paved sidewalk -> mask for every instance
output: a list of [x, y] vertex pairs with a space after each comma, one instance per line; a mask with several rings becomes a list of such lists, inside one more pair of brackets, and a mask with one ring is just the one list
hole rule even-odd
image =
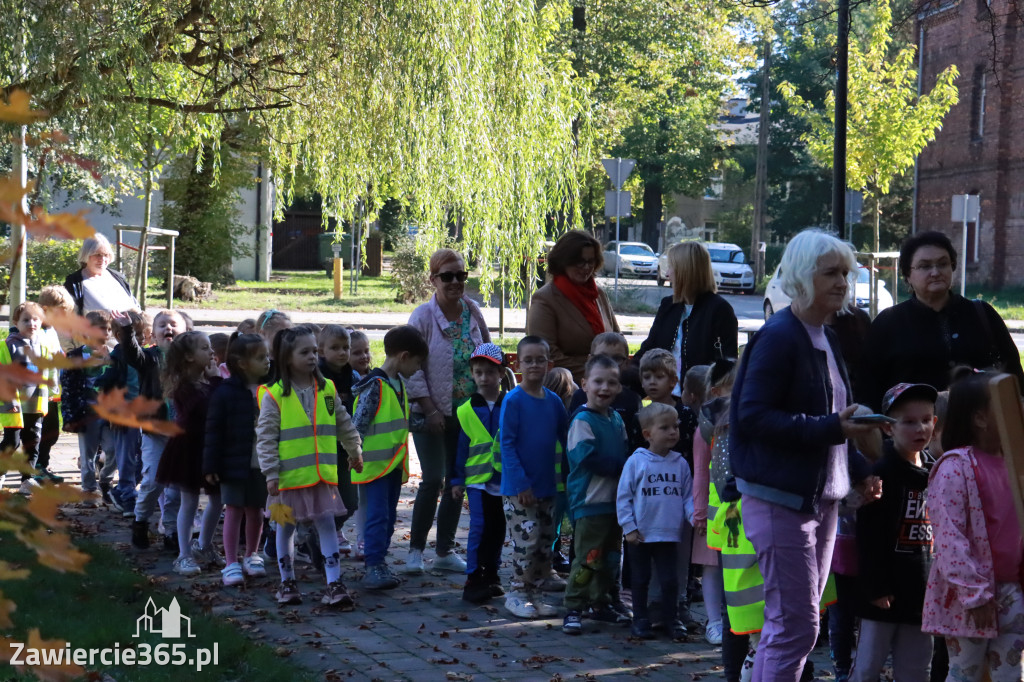
[[[320, 606], [319, 598], [325, 582], [310, 566], [298, 564], [297, 576], [304, 604], [279, 608], [272, 595], [277, 583], [277, 568], [268, 560], [268, 578], [250, 581], [242, 588], [223, 588], [218, 572], [208, 572], [189, 580], [171, 573], [172, 555], [157, 547], [140, 553], [129, 546], [130, 521], [102, 506], [96, 509], [70, 508], [66, 510], [91, 538], [109, 542], [137, 567], [171, 591], [181, 593], [233, 623], [256, 640], [262, 641], [301, 666], [322, 673], [325, 680], [418, 680], [590, 680], [632, 677], [665, 680], [721, 679], [721, 650], [707, 645], [701, 635], [686, 643], [674, 643], [663, 639], [647, 642], [632, 640], [627, 627], [585, 621], [586, 633], [576, 638], [562, 634], [559, 619], [523, 621], [509, 617], [500, 599], [480, 608], [460, 601], [463, 576], [449, 573], [407, 577], [397, 590], [369, 593], [358, 590], [361, 562], [343, 560], [343, 579], [356, 593], [357, 609], [343, 614]], [[411, 459], [414, 475], [403, 489], [390, 562], [400, 570], [407, 552], [412, 503], [419, 480], [417, 457]], [[50, 467], [72, 482], [77, 481], [75, 440], [63, 433]], [[832, 679], [826, 648], [818, 647], [812, 657], [820, 679]], [[463, 514], [458, 539], [464, 543], [468, 527], [468, 511]], [[695, 604], [694, 616], [703, 617], [703, 604]]]

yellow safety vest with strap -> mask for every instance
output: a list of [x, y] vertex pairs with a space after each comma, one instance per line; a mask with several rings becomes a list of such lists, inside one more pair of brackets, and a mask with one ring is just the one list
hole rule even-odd
[[[742, 522], [742, 499], [734, 503], [730, 503], [721, 508], [719, 514], [725, 537], [724, 545], [721, 550], [723, 584], [731, 631], [738, 635], [760, 632], [764, 625], [764, 583], [757, 559], [756, 550], [745, 534]], [[837, 600], [834, 574], [830, 573], [819, 606], [822, 611]]]
[[268, 398], [274, 400], [281, 414], [279, 449], [280, 464], [278, 488], [284, 490], [312, 487], [322, 482], [331, 485], [337, 485], [337, 445], [336, 410], [341, 408], [333, 382], [327, 380], [323, 390], [317, 390], [314, 383], [314, 400], [312, 420], [307, 415], [293, 388], [286, 397], [281, 382], [259, 388], [258, 397], [260, 405]]
[[495, 472], [501, 473], [500, 442], [500, 432], [492, 437], [474, 410], [470, 401], [466, 401], [457, 410], [457, 417], [464, 432], [469, 440], [468, 453], [465, 465], [465, 486], [485, 484], [492, 478]]
[[[719, 518], [719, 512], [722, 507], [721, 500], [715, 484], [713, 480], [709, 480], [709, 496], [706, 516], [707, 524], [706, 541], [709, 548], [716, 551], [721, 551], [724, 543], [723, 537], [724, 531], [724, 516]], [[713, 452], [715, 439], [714, 436], [709, 444], [709, 452]], [[709, 462], [709, 472], [713, 464]]]
[[[0, 401], [0, 427], [5, 428], [23, 428], [24, 424], [20, 400], [15, 400], [11, 402], [5, 401]], [[0, 343], [0, 364], [7, 365], [12, 365], [12, 360], [7, 343]]]
[[[351, 480], [353, 484], [362, 484], [374, 481], [388, 474], [400, 465], [403, 472], [403, 483], [408, 480], [408, 438], [409, 414], [408, 396], [403, 383], [401, 400], [389, 382], [378, 377], [380, 398], [377, 410], [363, 438], [362, 448], [363, 472], [351, 471]], [[354, 411], [358, 409], [359, 399], [357, 396]]]

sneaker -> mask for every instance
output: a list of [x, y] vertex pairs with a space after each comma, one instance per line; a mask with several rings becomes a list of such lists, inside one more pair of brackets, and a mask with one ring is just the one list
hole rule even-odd
[[305, 544], [306, 543], [298, 544], [297, 542], [295, 550], [294, 561], [298, 563], [303, 563], [311, 565], [313, 564], [313, 559], [311, 554]]
[[506, 594], [502, 587], [499, 583], [495, 582], [488, 585], [489, 590], [492, 597], [502, 597]]
[[282, 581], [279, 588], [275, 594], [275, 599], [279, 605], [286, 605], [301, 604], [302, 600], [301, 595], [297, 588], [295, 579], [287, 579]]
[[467, 565], [464, 559], [453, 551], [444, 556], [437, 556], [434, 560], [432, 566], [434, 570], [446, 571], [458, 573], [465, 573], [467, 569]]
[[[110, 499], [109, 503], [115, 510], [123, 515], [126, 511], [126, 507], [119, 502], [116, 496], [112, 494], [108, 494]], [[132, 508], [131, 514], [134, 515], [134, 508]]]
[[98, 499], [94, 496], [90, 495], [81, 501], [80, 506], [87, 508], [94, 508], [98, 507], [100, 503]]
[[356, 543], [355, 552], [353, 558], [360, 561], [365, 559], [365, 547], [364, 542], [360, 540]]
[[252, 577], [262, 577], [266, 576], [265, 563], [263, 557], [255, 553], [244, 558], [242, 564], [243, 569], [246, 574]]
[[561, 577], [554, 569], [552, 569], [549, 576], [542, 581], [541, 586], [541, 590], [544, 592], [564, 592], [567, 585], [566, 580]]
[[530, 601], [533, 605], [538, 617], [545, 618], [550, 618], [558, 615], [560, 611], [558, 607], [546, 602], [542, 599], [540, 594], [530, 594], [529, 597]]
[[26, 496], [31, 496], [35, 489], [40, 487], [40, 483], [32, 478], [23, 480], [18, 490], [18, 494]]
[[634, 614], [631, 608], [624, 603], [619, 597], [611, 603], [611, 609], [624, 618], [627, 622], [632, 620]]
[[340, 579], [327, 585], [327, 588], [321, 600], [322, 605], [335, 606], [344, 611], [352, 610], [354, 606], [354, 601], [347, 591], [342, 581]]
[[172, 564], [174, 572], [183, 576], [193, 576], [201, 573], [200, 567], [192, 557], [178, 557]]
[[678, 609], [679, 619], [688, 631], [699, 631], [701, 624], [693, 618], [692, 614], [689, 608], [681, 603], [680, 604]]
[[193, 557], [197, 561], [215, 567], [224, 567], [226, 563], [224, 559], [211, 544], [209, 547], [203, 548], [200, 546], [198, 538], [192, 540], [190, 546]]
[[136, 520], [132, 524], [132, 528], [131, 545], [137, 549], [144, 550], [149, 548], [150, 542], [148, 532], [148, 522]]
[[108, 504], [112, 504], [112, 499], [110, 493], [110, 483], [105, 481], [101, 481], [100, 486], [101, 496], [104, 503]]
[[585, 615], [587, 618], [598, 621], [616, 624], [625, 624], [630, 622], [630, 619], [614, 610], [610, 605], [604, 605], [597, 607], [591, 607], [586, 610]]
[[178, 536], [176, 532], [163, 535], [163, 546], [164, 550], [168, 551], [179, 552], [178, 541]]
[[532, 619], [538, 616], [537, 610], [526, 594], [515, 591], [506, 596], [505, 607], [508, 612], [519, 618], [528, 619]]
[[637, 618], [632, 621], [631, 632], [632, 636], [639, 639], [649, 640], [654, 638], [654, 634], [650, 620], [646, 618]]
[[337, 535], [340, 554], [347, 556], [351, 554], [353, 549], [352, 543], [347, 538], [344, 533], [343, 529], [338, 529]]
[[222, 575], [222, 581], [225, 586], [232, 586], [239, 585], [244, 583], [244, 577], [241, 564], [237, 561], [228, 565], [221, 571]]
[[470, 577], [465, 584], [462, 596], [462, 600], [479, 605], [486, 603], [495, 596], [492, 592], [490, 586], [481, 580]]
[[580, 611], [576, 610], [569, 610], [563, 619], [562, 629], [563, 633], [571, 635], [578, 635], [582, 633], [582, 617]]
[[366, 589], [377, 590], [392, 589], [396, 587], [400, 584], [400, 580], [394, 575], [386, 564], [380, 564], [366, 568], [366, 572], [360, 584]]
[[[407, 574], [420, 574], [424, 573], [423, 554], [422, 550], [414, 549], [410, 549], [408, 555], [407, 559], [402, 571]], [[360, 553], [362, 550], [362, 543], [360, 543]]]
[[689, 630], [681, 620], [675, 620], [668, 625], [666, 629], [667, 629], [670, 635], [673, 640], [684, 640], [688, 638], [689, 634]]
[[41, 483], [46, 481], [50, 481], [56, 484], [63, 483], [65, 479], [61, 476], [58, 475], [47, 468], [43, 468], [37, 472], [38, 473], [32, 477]]
[[707, 625], [704, 638], [707, 643], [716, 646], [722, 644], [723, 630], [723, 626], [721, 622], [714, 622]]

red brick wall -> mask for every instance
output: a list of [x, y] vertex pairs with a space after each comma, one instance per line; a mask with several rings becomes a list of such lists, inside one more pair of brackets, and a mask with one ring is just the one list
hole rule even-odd
[[[959, 71], [959, 103], [950, 110], [935, 140], [923, 152], [919, 159], [917, 230], [937, 229], [949, 234], [960, 251], [961, 226], [950, 221], [951, 197], [955, 194], [976, 193], [981, 195], [981, 221], [977, 262], [968, 264], [968, 281], [995, 287], [1024, 284], [1024, 107], [1020, 98], [1024, 88], [1024, 38], [1012, 0], [993, 0], [989, 10], [985, 0], [963, 0], [918, 22], [924, 30], [922, 57], [923, 86], [926, 92], [934, 83], [937, 74], [954, 63]], [[983, 134], [976, 135], [979, 68], [986, 74]]]

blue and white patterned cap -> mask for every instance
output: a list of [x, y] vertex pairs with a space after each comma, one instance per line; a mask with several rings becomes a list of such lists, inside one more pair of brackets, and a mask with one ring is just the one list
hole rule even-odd
[[476, 347], [470, 359], [475, 359], [479, 358], [486, 359], [500, 366], [504, 366], [504, 354], [498, 345], [491, 343], [483, 343]]

